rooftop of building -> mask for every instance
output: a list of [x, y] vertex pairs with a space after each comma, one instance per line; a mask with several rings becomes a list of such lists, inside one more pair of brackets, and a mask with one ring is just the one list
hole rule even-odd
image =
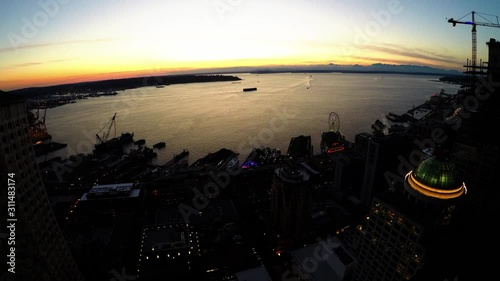
[[115, 184], [97, 185], [93, 186], [88, 192], [84, 193], [80, 199], [82, 201], [106, 198], [106, 199], [113, 198], [135, 198], [139, 197], [140, 193], [140, 189], [135, 189], [133, 183], [118, 183], [120, 184]]
[[[310, 279], [308, 280], [323, 281], [328, 281], [344, 280], [345, 275], [347, 272], [347, 268], [355, 263], [355, 259], [346, 249], [338, 238], [334, 237], [328, 237], [328, 242], [324, 241], [321, 243], [317, 243], [292, 251], [291, 254], [294, 260], [302, 269], [303, 273], [307, 274]], [[317, 265], [315, 270], [303, 267], [311, 264], [311, 260], [312, 256]]]
[[237, 281], [272, 281], [272, 280], [267, 270], [264, 266], [259, 266], [261, 267], [257, 267], [242, 271], [236, 273], [237, 279]]
[[454, 189], [461, 186], [461, 182], [458, 176], [454, 163], [444, 158], [434, 156], [425, 160], [415, 169], [414, 173], [414, 177], [421, 183], [432, 187], [438, 189], [447, 190]]
[[[306, 171], [306, 167], [294, 162], [290, 161], [285, 161], [281, 167], [275, 169], [275, 173], [282, 181], [290, 183], [299, 183], [304, 182], [309, 180], [310, 174]], [[310, 171], [313, 171], [312, 167]]]
[[296, 137], [292, 137], [289, 143], [289, 144], [286, 155], [292, 158], [307, 158], [311, 156], [312, 155], [311, 136], [307, 136], [301, 135]]
[[145, 253], [149, 252], [170, 251], [174, 251], [180, 249], [188, 248], [192, 243], [189, 243], [189, 239], [191, 239], [192, 234], [190, 234], [187, 227], [183, 224], [176, 224], [174, 225], [164, 225], [150, 226], [145, 228], [143, 232], [143, 241], [142, 245]]
[[405, 179], [405, 186], [406, 190], [418, 198], [425, 201], [430, 200], [436, 203], [436, 199], [441, 200], [447, 200], [456, 199], [466, 192], [465, 184], [461, 181], [454, 163], [444, 156], [435, 155], [426, 159], [419, 164], [416, 169], [408, 174]]

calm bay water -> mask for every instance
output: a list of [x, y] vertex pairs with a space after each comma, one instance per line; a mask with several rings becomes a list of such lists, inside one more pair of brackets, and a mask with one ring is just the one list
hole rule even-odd
[[[230, 149], [240, 154], [240, 161], [245, 159], [253, 147], [267, 146], [280, 149], [285, 153], [291, 137], [302, 135], [311, 135], [315, 153], [319, 152], [321, 132], [328, 130], [328, 115], [333, 111], [340, 116], [340, 129], [349, 141], [353, 141], [356, 134], [362, 132], [371, 132], [371, 124], [377, 119], [383, 120], [388, 111], [400, 114], [424, 102], [433, 94], [442, 89], [454, 95], [460, 87], [435, 81], [440, 77], [415, 75], [347, 74], [285, 73], [281, 74], [234, 74], [243, 80], [236, 82], [199, 83], [171, 85], [163, 88], [149, 87], [121, 91], [115, 96], [104, 96], [80, 101], [47, 110], [46, 125], [53, 141], [67, 143], [69, 147], [38, 158], [42, 161], [58, 156], [65, 158], [77, 153], [91, 153], [96, 140], [95, 134], [117, 113], [116, 128], [118, 136], [121, 132], [133, 132], [135, 140], [143, 138], [149, 147], [160, 141], [166, 141], [166, 148], [157, 151], [159, 156], [152, 163], [162, 164], [172, 159], [173, 155], [187, 148], [190, 152], [189, 163], [221, 148]], [[258, 91], [242, 92], [245, 87], [256, 87]], [[126, 149], [135, 147], [129, 144]]]

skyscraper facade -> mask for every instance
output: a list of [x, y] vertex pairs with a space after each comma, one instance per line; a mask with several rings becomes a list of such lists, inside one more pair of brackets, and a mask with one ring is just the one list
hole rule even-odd
[[16, 238], [16, 271], [14, 279], [19, 280], [84, 280], [71, 254], [57, 222], [47, 196], [36, 159], [29, 131], [28, 110], [26, 100], [21, 97], [6, 93], [1, 93], [0, 106], [0, 153], [2, 178], [10, 174], [14, 184], [10, 191], [15, 191], [15, 196], [8, 200], [14, 205], [15, 212], [9, 219], [15, 219], [16, 230], [15, 234]]
[[283, 166], [276, 169], [272, 184], [271, 194], [272, 200], [271, 210], [273, 218], [273, 224], [277, 232], [291, 239], [299, 239], [309, 230], [308, 225], [310, 222], [310, 216], [312, 209], [312, 193], [310, 181], [310, 177], [305, 168], [301, 167], [300, 164], [290, 161], [286, 161]]

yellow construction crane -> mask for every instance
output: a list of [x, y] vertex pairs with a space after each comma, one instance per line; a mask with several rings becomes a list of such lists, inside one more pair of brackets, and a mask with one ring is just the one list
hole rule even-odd
[[[500, 28], [499, 17], [494, 15], [480, 13], [473, 11], [468, 14], [457, 20], [455, 20], [452, 18], [449, 19], [448, 22], [453, 24], [454, 27], [457, 24], [461, 24], [472, 25], [472, 55], [471, 62], [473, 70], [474, 70], [476, 66], [477, 52], [477, 35], [476, 26], [482, 26], [495, 27]], [[463, 21], [463, 19], [471, 14], [472, 21]], [[480, 17], [486, 21], [484, 22], [480, 22], [476, 21], [476, 17]], [[490, 18], [494, 17], [496, 19], [496, 23], [487, 19], [486, 17], [490, 17]]]

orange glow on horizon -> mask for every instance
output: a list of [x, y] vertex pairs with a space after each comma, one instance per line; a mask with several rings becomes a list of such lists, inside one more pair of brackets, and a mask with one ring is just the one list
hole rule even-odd
[[214, 61], [167, 62], [157, 61], [159, 62], [144, 63], [143, 65], [135, 64], [116, 63], [94, 62], [88, 61], [84, 62], [78, 61], [78, 63], [71, 62], [48, 66], [27, 67], [22, 69], [14, 69], [7, 74], [0, 82], [0, 89], [8, 91], [11, 90], [32, 87], [39, 87], [62, 84], [125, 78], [164, 75], [180, 73], [191, 73], [208, 71], [215, 72], [221, 68], [237, 68], [267, 66], [296, 65], [307, 65], [296, 59], [283, 58], [281, 59], [245, 59]]
[[89, 61], [76, 60], [54, 64], [32, 66], [11, 70], [0, 82], [0, 89], [6, 91], [31, 87], [36, 87], [113, 79], [174, 74], [179, 73], [216, 72], [218, 68], [225, 72], [229, 68], [237, 70], [246, 68], [265, 67], [324, 65], [331, 63], [342, 65], [370, 65], [376, 63], [381, 63], [398, 65], [403, 64], [421, 64], [434, 66], [427, 61], [417, 61], [402, 57], [366, 54], [361, 57], [337, 57], [331, 60], [323, 59], [319, 56], [312, 60], [293, 56], [278, 58], [253, 58], [220, 60], [188, 61], [183, 62], [177, 61], [148, 61], [140, 63], [135, 60], [130, 63], [122, 62], [116, 60], [106, 61], [93, 60]]

